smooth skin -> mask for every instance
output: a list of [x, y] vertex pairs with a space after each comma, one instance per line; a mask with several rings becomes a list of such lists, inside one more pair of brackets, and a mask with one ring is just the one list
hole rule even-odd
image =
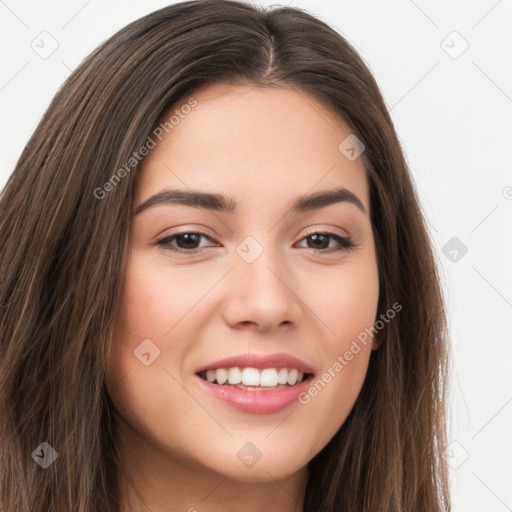
[[[361, 389], [376, 340], [370, 340], [306, 405], [297, 402], [274, 414], [253, 414], [234, 409], [205, 392], [197, 381], [196, 368], [219, 359], [244, 353], [266, 354], [284, 352], [304, 360], [314, 368], [317, 380], [348, 350], [358, 334], [375, 324], [379, 291], [377, 262], [370, 216], [369, 191], [361, 157], [351, 162], [337, 147], [351, 132], [344, 123], [313, 97], [298, 89], [213, 85], [193, 95], [198, 104], [170, 130], [142, 161], [135, 199], [135, 207], [163, 189], [174, 188], [222, 194], [238, 203], [236, 214], [201, 209], [179, 204], [157, 204], [133, 216], [129, 258], [107, 371], [107, 391], [120, 415], [119, 443], [125, 467], [152, 512], [301, 511], [308, 474], [307, 463], [324, 448], [345, 421]], [[299, 196], [345, 187], [362, 201], [366, 214], [348, 200], [302, 213], [289, 213], [290, 206]], [[235, 249], [250, 236], [263, 250], [253, 263], [246, 262]], [[147, 510], [122, 479], [122, 512]], [[161, 353], [147, 366], [135, 355], [137, 347], [148, 338]], [[258, 462], [249, 468], [236, 453], [250, 442], [262, 453]], [[335, 252], [340, 246], [332, 236], [314, 240], [310, 234], [327, 232], [352, 239], [356, 247]], [[160, 237], [199, 232], [207, 235], [195, 239], [179, 236], [165, 246], [155, 243]]]

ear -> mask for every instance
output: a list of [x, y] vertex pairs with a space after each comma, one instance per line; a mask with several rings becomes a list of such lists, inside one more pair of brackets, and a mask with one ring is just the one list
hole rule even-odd
[[379, 336], [375, 336], [373, 339], [371, 349], [373, 350], [377, 350], [380, 346], [382, 341]]

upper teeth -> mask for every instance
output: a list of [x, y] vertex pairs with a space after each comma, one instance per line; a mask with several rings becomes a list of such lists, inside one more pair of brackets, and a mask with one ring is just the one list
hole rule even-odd
[[252, 367], [240, 368], [236, 366], [231, 368], [221, 368], [214, 370], [206, 370], [206, 379], [210, 382], [216, 381], [221, 385], [226, 383], [231, 384], [242, 384], [248, 386], [257, 386], [272, 387], [285, 384], [294, 385], [302, 381], [304, 374], [293, 368], [268, 368], [260, 370]]

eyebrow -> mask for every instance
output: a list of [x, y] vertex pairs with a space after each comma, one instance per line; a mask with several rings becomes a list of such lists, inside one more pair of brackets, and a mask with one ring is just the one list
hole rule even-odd
[[[151, 196], [135, 209], [134, 216], [154, 206], [164, 204], [175, 204], [232, 214], [236, 214], [237, 202], [220, 194], [200, 192], [202, 191], [171, 189], [165, 189]], [[365, 207], [359, 198], [353, 193], [345, 188], [340, 187], [332, 190], [319, 192], [300, 197], [291, 205], [290, 212], [297, 213], [320, 209], [339, 202], [346, 202], [354, 204], [362, 213], [367, 214]]]

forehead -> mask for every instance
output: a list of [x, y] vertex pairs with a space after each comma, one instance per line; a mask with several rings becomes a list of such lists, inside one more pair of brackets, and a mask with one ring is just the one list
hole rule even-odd
[[[313, 192], [341, 186], [355, 192], [369, 212], [367, 183], [362, 158], [350, 161], [338, 147], [352, 132], [339, 116], [308, 93], [296, 88], [259, 88], [252, 86], [230, 86], [223, 84], [210, 86], [192, 95], [194, 103], [189, 102], [190, 97], [185, 97], [161, 118], [163, 124], [173, 116], [173, 124], [169, 124], [159, 140], [155, 138], [156, 145], [143, 160], [138, 181], [138, 202], [166, 187], [188, 188], [220, 193], [239, 198], [240, 204], [253, 195], [278, 201]], [[193, 103], [193, 108], [181, 108]]]

